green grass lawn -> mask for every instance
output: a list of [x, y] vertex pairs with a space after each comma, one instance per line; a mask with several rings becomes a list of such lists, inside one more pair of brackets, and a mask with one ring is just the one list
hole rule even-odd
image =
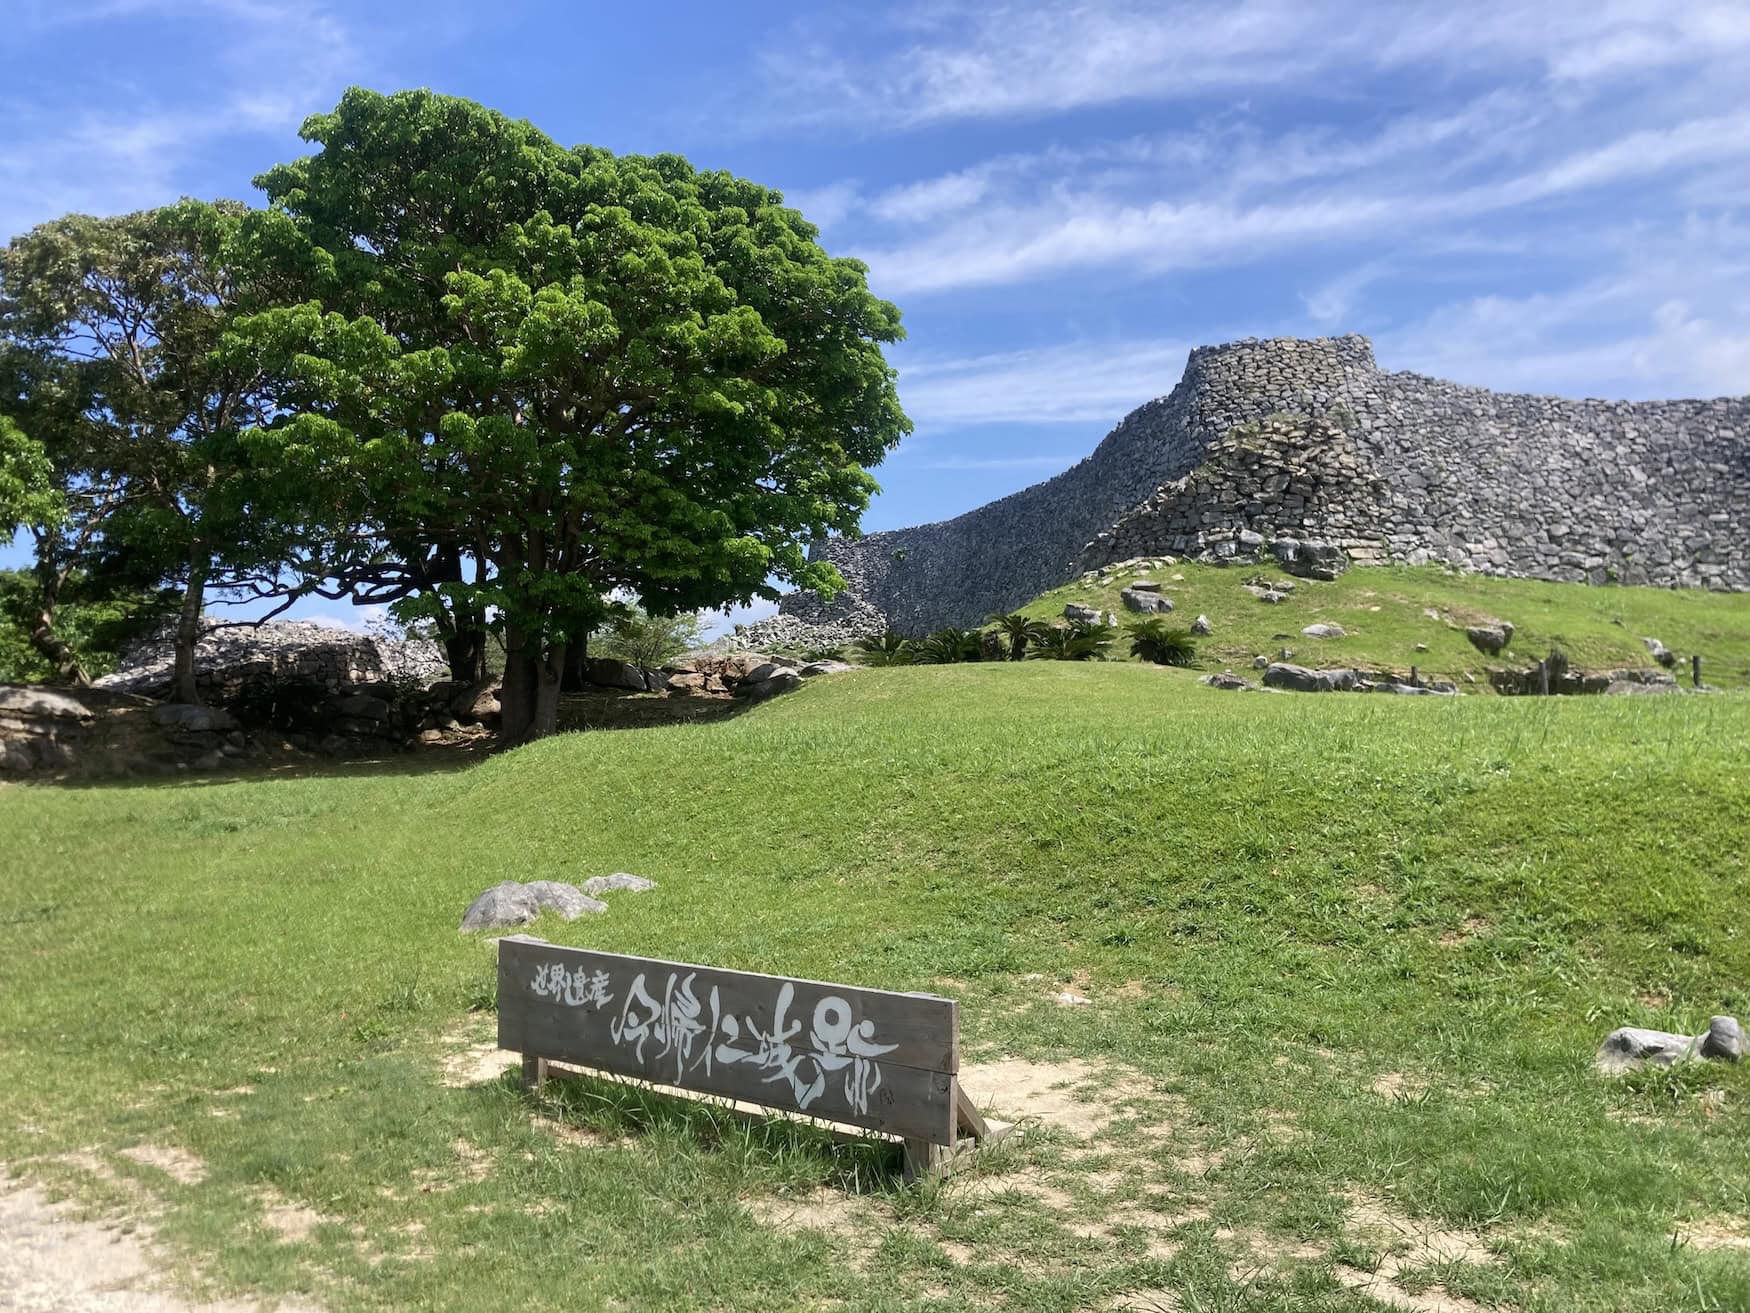
[[[1750, 698], [1402, 700], [1222, 694], [1184, 672], [1124, 664], [1025, 663], [864, 671], [830, 678], [722, 723], [562, 736], [467, 769], [0, 790], [0, 1162], [97, 1207], [148, 1219], [187, 1281], [229, 1291], [300, 1292], [328, 1309], [1378, 1310], [1734, 1310], [1750, 1308], [1750, 1067], [1706, 1066], [1605, 1081], [1589, 1065], [1598, 1040], [1619, 1023], [1698, 1031], [1716, 1011], [1750, 1016]], [[1000, 1066], [995, 1106], [1029, 1113], [1050, 1073], [1084, 1082], [1082, 1115], [1046, 1115], [972, 1173], [939, 1187], [902, 1187], [892, 1152], [592, 1082], [559, 1082], [530, 1097], [511, 1079], [458, 1076], [457, 1057], [491, 1035], [493, 950], [454, 929], [473, 894], [502, 878], [571, 880], [622, 869], [659, 882], [599, 918], [531, 927], [554, 941], [960, 997], [970, 1058]], [[1330, 589], [1386, 595], [1388, 575], [1355, 573]], [[1308, 585], [1264, 624], [1314, 618]], [[1530, 603], [1507, 614], [1536, 634]]]
[[[1556, 646], [1567, 652], [1576, 668], [1597, 669], [1653, 667], [1643, 638], [1656, 637], [1681, 659], [1675, 673], [1688, 684], [1691, 654], [1702, 655], [1704, 682], [1723, 688], [1750, 688], [1750, 595], [1633, 587], [1601, 587], [1462, 574], [1435, 567], [1364, 567], [1351, 569], [1334, 582], [1291, 580], [1296, 589], [1283, 604], [1264, 604], [1245, 591], [1243, 582], [1257, 574], [1288, 581], [1289, 576], [1273, 566], [1178, 564], [1138, 573], [1121, 571], [1106, 586], [1074, 583], [1048, 592], [1023, 610], [1039, 618], [1058, 619], [1068, 602], [1081, 602], [1125, 616], [1118, 594], [1135, 577], [1153, 578], [1176, 604], [1171, 619], [1187, 626], [1198, 613], [1210, 617], [1214, 633], [1198, 643], [1200, 669], [1248, 668], [1254, 655], [1276, 656], [1284, 645], [1294, 650], [1296, 662], [1316, 667], [1358, 666], [1407, 672], [1413, 664], [1428, 678], [1452, 680], [1467, 689], [1489, 692], [1485, 671], [1492, 667], [1528, 668]], [[1486, 657], [1467, 641], [1465, 626], [1500, 617], [1517, 626], [1510, 647], [1498, 657]], [[1303, 638], [1301, 629], [1316, 623], [1337, 623], [1347, 632], [1342, 639]]]

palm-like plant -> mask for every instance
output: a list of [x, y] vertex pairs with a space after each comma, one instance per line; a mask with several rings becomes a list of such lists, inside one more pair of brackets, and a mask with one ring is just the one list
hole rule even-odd
[[912, 663], [914, 659], [911, 641], [892, 630], [877, 636], [870, 636], [859, 639], [855, 645], [860, 660], [865, 666], [878, 667], [898, 666]]
[[1074, 620], [1066, 625], [1049, 625], [1035, 641], [1034, 654], [1042, 659], [1071, 660], [1103, 659], [1117, 631], [1115, 627], [1099, 621]]
[[996, 631], [1005, 641], [1009, 660], [1018, 661], [1024, 658], [1029, 644], [1038, 642], [1051, 628], [1047, 623], [1016, 612], [1006, 615], [993, 615], [990, 622], [995, 625]]
[[1156, 664], [1181, 667], [1192, 665], [1195, 659], [1195, 645], [1193, 636], [1188, 628], [1172, 625], [1161, 616], [1137, 619], [1125, 625], [1125, 635], [1130, 639], [1130, 653], [1139, 659]]
[[982, 657], [980, 637], [977, 631], [971, 631], [947, 625], [913, 644], [914, 661], [924, 664], [948, 664], [979, 661]]

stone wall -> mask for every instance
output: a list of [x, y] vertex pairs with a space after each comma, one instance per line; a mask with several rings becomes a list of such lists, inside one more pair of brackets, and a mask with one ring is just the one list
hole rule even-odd
[[1245, 554], [1276, 538], [1333, 540], [1357, 563], [1442, 561], [1472, 571], [1576, 581], [1750, 589], [1750, 398], [1632, 403], [1500, 394], [1412, 374], [1380, 371], [1367, 338], [1249, 341], [1193, 350], [1177, 388], [1126, 417], [1086, 460], [1057, 477], [948, 521], [816, 546], [846, 574], [851, 597], [824, 607], [812, 597], [791, 596], [782, 611], [803, 619], [839, 619], [861, 604], [904, 632], [977, 623], [1106, 562], [1167, 553], [1214, 558]]

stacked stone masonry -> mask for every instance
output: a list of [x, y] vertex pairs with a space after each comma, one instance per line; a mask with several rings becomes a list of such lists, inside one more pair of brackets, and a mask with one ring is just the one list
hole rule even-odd
[[806, 594], [785, 598], [782, 611], [803, 620], [873, 627], [872, 612], [903, 633], [978, 623], [1103, 564], [1164, 553], [1215, 560], [1251, 555], [1282, 538], [1334, 542], [1357, 564], [1442, 562], [1469, 571], [1570, 581], [1750, 590], [1750, 397], [1695, 401], [1621, 402], [1504, 394], [1377, 367], [1367, 338], [1251, 340], [1194, 350], [1176, 389], [1129, 414], [1089, 457], [1061, 475], [948, 521], [816, 545], [847, 577], [849, 594], [826, 606]]

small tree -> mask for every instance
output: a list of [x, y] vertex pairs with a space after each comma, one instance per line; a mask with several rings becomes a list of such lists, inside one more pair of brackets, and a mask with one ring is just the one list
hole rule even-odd
[[601, 654], [623, 660], [646, 671], [658, 668], [702, 643], [700, 624], [697, 615], [652, 616], [635, 606], [617, 617], [595, 646]]
[[1049, 627], [1046, 623], [1018, 613], [992, 616], [991, 621], [1006, 643], [1008, 660], [1019, 661], [1025, 658], [1029, 644], [1036, 642], [1045, 634]]
[[1191, 666], [1195, 660], [1195, 644], [1193, 636], [1188, 628], [1172, 625], [1163, 618], [1156, 616], [1133, 620], [1125, 626], [1125, 634], [1130, 639], [1130, 653], [1141, 660], [1160, 665], [1183, 667]]

